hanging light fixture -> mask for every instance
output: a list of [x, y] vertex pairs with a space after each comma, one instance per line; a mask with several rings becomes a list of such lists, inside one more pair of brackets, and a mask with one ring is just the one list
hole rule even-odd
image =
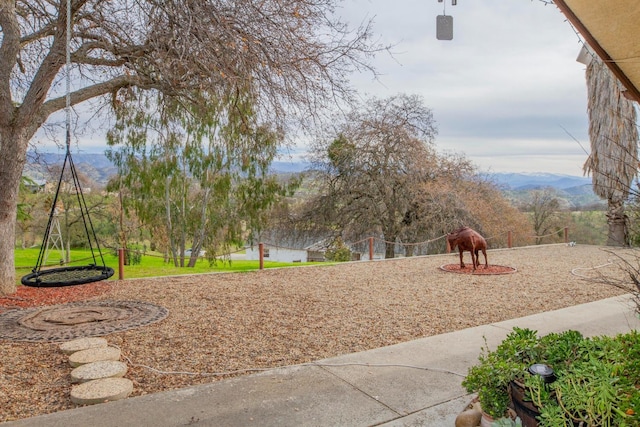
[[449, 15], [438, 15], [436, 18], [436, 35], [438, 40], [453, 40], [453, 17]]
[[[443, 14], [436, 17], [436, 36], [438, 40], [453, 40], [453, 17], [449, 15], [446, 15], [446, 6], [442, 5], [444, 6]], [[451, 0], [452, 7], [453, 6], [457, 5], [457, 0]], [[445, 0], [438, 0], [438, 3], [443, 3]]]

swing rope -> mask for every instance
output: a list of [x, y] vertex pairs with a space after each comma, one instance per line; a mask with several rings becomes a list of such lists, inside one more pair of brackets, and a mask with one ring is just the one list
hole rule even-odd
[[[52, 204], [42, 246], [40, 250], [36, 264], [31, 274], [22, 277], [21, 282], [25, 286], [46, 287], [53, 287], [84, 284], [107, 279], [114, 274], [114, 270], [106, 266], [90, 216], [79, 178], [72, 159], [70, 147], [71, 143], [71, 59], [70, 51], [71, 37], [71, 0], [66, 1], [66, 103], [65, 107], [66, 121], [66, 152], [55, 195]], [[86, 266], [70, 266], [41, 270], [44, 263], [54, 217], [56, 214], [57, 204], [67, 163], [70, 170], [85, 232], [91, 253], [93, 263]], [[102, 265], [99, 267], [95, 253], [93, 241], [98, 252]]]

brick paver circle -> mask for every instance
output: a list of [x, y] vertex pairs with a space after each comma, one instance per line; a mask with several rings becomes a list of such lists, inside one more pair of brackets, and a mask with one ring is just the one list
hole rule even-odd
[[487, 268], [481, 263], [479, 267], [475, 270], [471, 269], [471, 265], [466, 265], [463, 270], [458, 263], [455, 264], [446, 264], [441, 266], [440, 269], [446, 272], [461, 274], [478, 275], [497, 275], [512, 274], [517, 272], [517, 269], [513, 267], [491, 264]]
[[61, 342], [84, 337], [104, 336], [114, 332], [122, 331], [149, 324], [162, 320], [168, 315], [168, 309], [146, 302], [105, 300], [103, 301], [89, 301], [42, 307], [10, 310], [0, 314], [0, 340], [35, 342]]

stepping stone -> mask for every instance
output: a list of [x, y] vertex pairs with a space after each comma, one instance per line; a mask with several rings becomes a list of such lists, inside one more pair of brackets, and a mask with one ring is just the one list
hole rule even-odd
[[99, 361], [82, 365], [72, 370], [71, 375], [71, 379], [73, 383], [83, 383], [88, 381], [113, 377], [115, 378], [124, 376], [128, 369], [125, 363], [118, 361]]
[[76, 404], [81, 405], [89, 405], [123, 399], [129, 396], [133, 390], [133, 382], [125, 378], [108, 378], [104, 379], [99, 379], [86, 382], [73, 387], [70, 393], [71, 401]]
[[68, 354], [72, 354], [76, 352], [93, 348], [100, 348], [107, 347], [108, 343], [106, 339], [102, 338], [90, 337], [92, 338], [82, 338], [70, 341], [60, 344], [59, 348], [63, 353]]
[[121, 353], [120, 349], [112, 347], [106, 347], [102, 348], [95, 348], [79, 351], [74, 353], [69, 356], [69, 363], [73, 368], [86, 364], [94, 362], [111, 360], [112, 361], [117, 361], [120, 359]]

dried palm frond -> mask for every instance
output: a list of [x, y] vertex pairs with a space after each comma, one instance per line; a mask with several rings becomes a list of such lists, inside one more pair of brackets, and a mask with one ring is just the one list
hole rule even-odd
[[592, 174], [593, 191], [608, 202], [607, 216], [609, 228], [607, 246], [626, 246], [628, 242], [628, 225], [624, 207], [624, 203], [631, 191], [631, 187], [638, 170], [638, 133], [636, 125], [636, 113], [632, 102], [626, 99], [622, 94], [619, 83], [610, 71], [596, 55], [592, 54], [592, 58], [587, 67], [586, 73], [588, 92], [589, 130], [591, 153], [583, 167], [586, 174]]
[[633, 103], [623, 96], [618, 82], [598, 56], [594, 55], [587, 68], [586, 73], [588, 93], [589, 132], [591, 147], [591, 154], [585, 163], [583, 169], [587, 175], [591, 173], [594, 192], [604, 199], [619, 202], [623, 201], [628, 197], [631, 184], [637, 173], [638, 167], [638, 133], [636, 125], [636, 115]]

